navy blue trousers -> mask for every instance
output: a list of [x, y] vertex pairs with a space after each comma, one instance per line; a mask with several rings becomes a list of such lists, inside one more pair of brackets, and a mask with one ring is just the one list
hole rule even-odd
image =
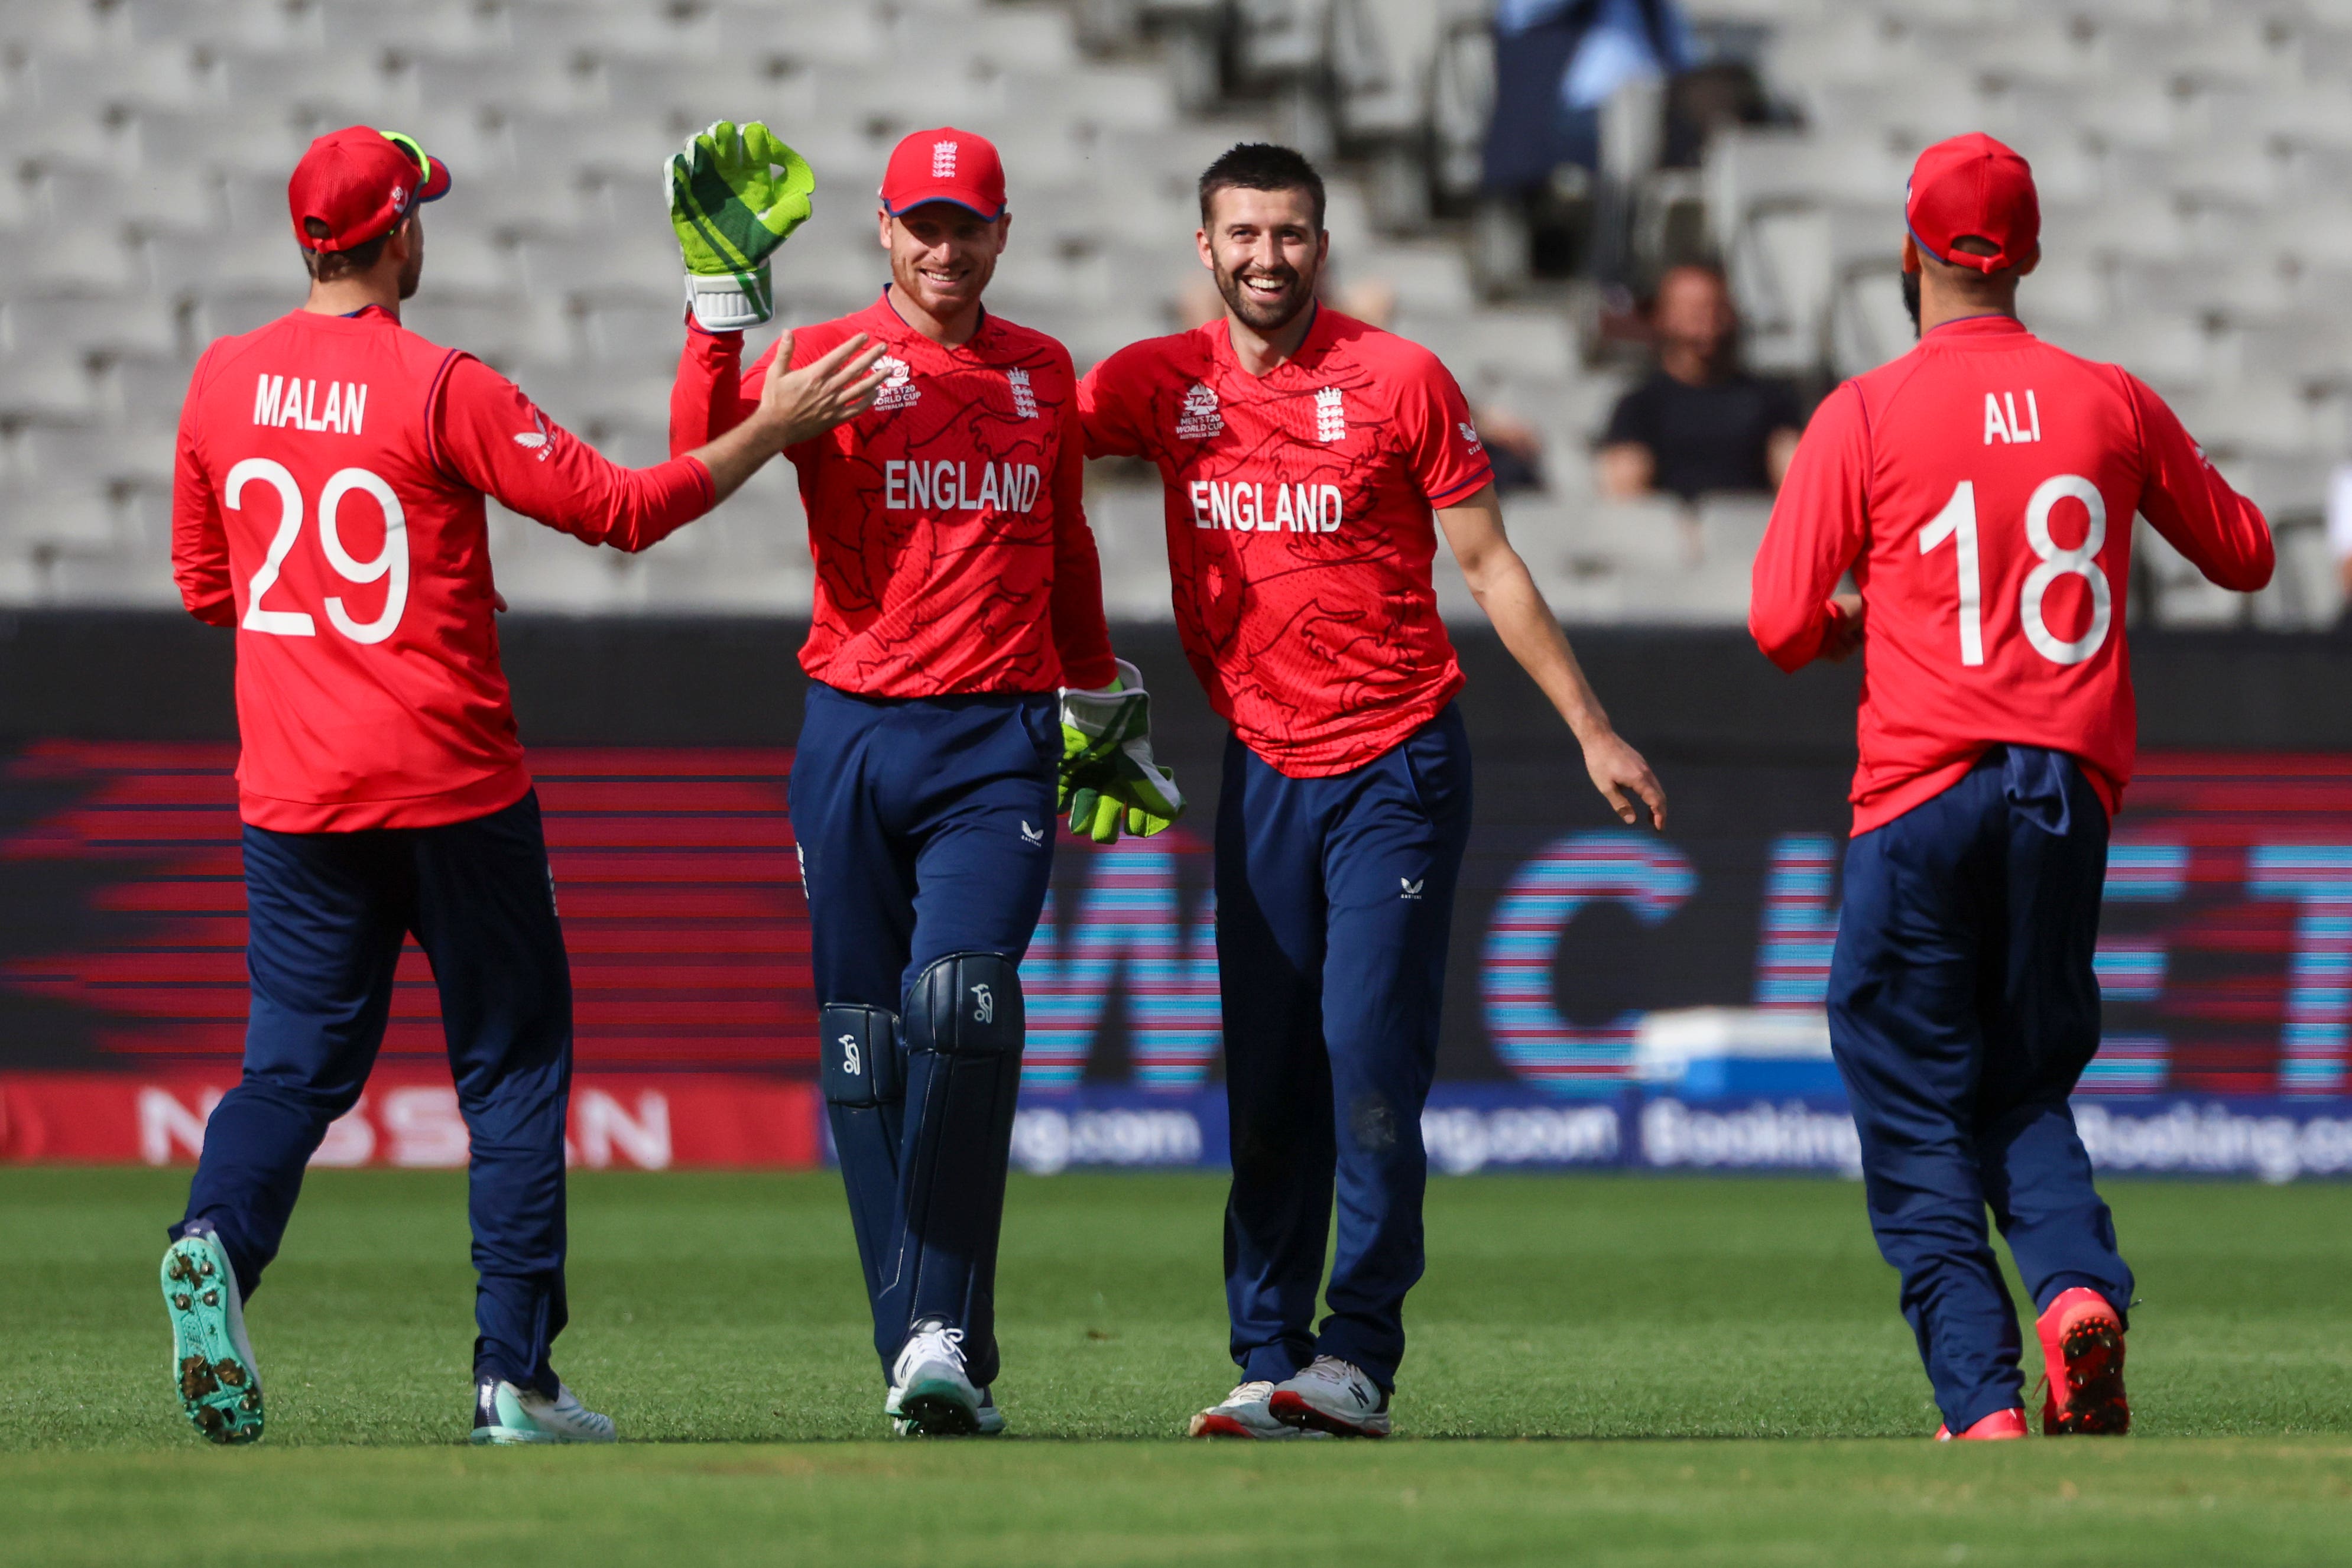
[[[1423, 1271], [1423, 1200], [1427, 1167], [1419, 1124], [1433, 1071], [1454, 897], [1471, 820], [1471, 760], [1464, 722], [1452, 706], [1403, 743], [1365, 766], [1333, 778], [1286, 779], [1235, 740], [1227, 747], [1216, 833], [1217, 935], [1234, 1176], [1223, 1235], [1232, 1354], [1245, 1379], [1286, 1380], [1319, 1354], [1343, 1357], [1391, 1388], [1404, 1350], [1402, 1300]], [[1338, 1238], [1319, 1334], [1312, 1323], [1337, 1186]]]
[[534, 791], [498, 813], [431, 829], [294, 833], [244, 828], [251, 1004], [242, 1077], [212, 1113], [178, 1237], [199, 1221], [215, 1231], [248, 1299], [278, 1249], [309, 1162], [330, 1125], [359, 1102], [384, 1032], [400, 950], [412, 934], [432, 964], [459, 1105], [470, 1133], [469, 1208], [478, 1275], [476, 1372], [555, 1394], [549, 1346], [566, 1322], [564, 1139], [572, 1062], [572, 1015], [568, 967]]
[[[899, 1054], [898, 1082], [906, 1082], [904, 1019], [913, 981], [936, 960], [960, 953], [994, 954], [1016, 965], [1033, 936], [1049, 884], [1055, 830], [1055, 775], [1061, 743], [1056, 705], [1051, 695], [992, 695], [926, 699], [870, 699], [813, 683], [792, 778], [791, 815], [811, 912], [814, 978], [821, 1010], [854, 1006], [885, 1012], [877, 1043]], [[834, 1094], [836, 1041], [827, 1030], [828, 1113], [851, 1204], [874, 1320], [876, 1347], [887, 1371], [914, 1322], [938, 1317], [964, 1331], [968, 1371], [983, 1386], [997, 1375], [992, 1294], [1018, 1051], [1004, 1064], [1003, 1131], [940, 1141], [925, 1119], [958, 1112], [935, 1095], [907, 1114], [898, 1105], [845, 1106]], [[926, 1143], [947, 1155], [939, 1168], [908, 1156]], [[909, 1193], [900, 1176], [919, 1170], [929, 1192]], [[958, 1082], [956, 1096], [993, 1092]], [[925, 1217], [919, 1234], [909, 1230], [908, 1212]]]
[[2067, 1102], [2100, 1040], [2100, 998], [2093, 965], [2109, 834], [2105, 810], [2071, 757], [2040, 748], [1996, 746], [1952, 789], [1851, 842], [1827, 1001], [1832, 1042], [1860, 1133], [1867, 1207], [1882, 1256], [1901, 1273], [1901, 1297], [1946, 1424], [1955, 1432], [2021, 1402], [2020, 1323], [1987, 1235], [1987, 1206], [2039, 1311], [2068, 1287], [2090, 1287], [2125, 1312], [2134, 1288]]

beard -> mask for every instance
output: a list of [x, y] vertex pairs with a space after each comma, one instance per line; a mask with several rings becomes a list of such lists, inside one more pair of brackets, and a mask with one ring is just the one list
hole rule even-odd
[[1272, 300], [1260, 299], [1243, 287], [1240, 275], [1219, 268], [1214, 273], [1214, 282], [1223, 299], [1234, 316], [1254, 331], [1267, 335], [1280, 330], [1297, 319], [1315, 298], [1316, 277], [1285, 267], [1270, 272], [1257, 273], [1254, 276], [1283, 284], [1283, 293]]
[[1920, 274], [1907, 271], [1901, 274], [1903, 300], [1914, 328], [1915, 339], [1921, 335], [1922, 311], [1921, 280]]

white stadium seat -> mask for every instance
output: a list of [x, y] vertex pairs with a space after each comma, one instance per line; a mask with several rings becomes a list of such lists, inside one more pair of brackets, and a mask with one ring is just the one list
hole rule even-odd
[[[817, 169], [816, 213], [775, 265], [781, 320], [817, 320], [869, 304], [887, 275], [872, 238], [873, 191], [890, 142], [919, 124], [969, 123], [1005, 147], [1016, 227], [992, 296], [1008, 317], [1062, 336], [1081, 364], [1174, 325], [1203, 280], [1191, 246], [1197, 172], [1235, 141], [1268, 137], [1309, 105], [1379, 183], [1337, 174], [1330, 196], [1338, 287], [1395, 300], [1390, 325], [1436, 350], [1476, 402], [1541, 433], [1547, 492], [1510, 498], [1512, 535], [1566, 612], [1648, 620], [1738, 619], [1758, 508], [1605, 506], [1593, 499], [1589, 446], [1624, 377], [1588, 363], [1578, 315], [1540, 292], [1498, 301], [1455, 231], [1428, 225], [1428, 197], [1474, 194], [1493, 65], [1485, 0], [1148, 0], [1129, 8], [1012, 0], [928, 0], [888, 6], [791, 0], [654, 5], [633, 0], [0, 0], [0, 153], [20, 178], [0, 182], [0, 434], [8, 443], [0, 528], [0, 602], [169, 602], [156, 465], [195, 350], [299, 304], [304, 282], [283, 214], [286, 173], [310, 137], [353, 120], [415, 132], [456, 170], [456, 190], [428, 215], [427, 281], [411, 324], [518, 377], [563, 419], [631, 461], [658, 458], [680, 334], [678, 263], [661, 209], [657, 170], [683, 136], [716, 117], [765, 116]], [[1795, 123], [1717, 136], [1696, 189], [1748, 319], [1753, 362], [1805, 377], [1856, 372], [1909, 345], [1894, 267], [1903, 178], [1924, 141], [1976, 125], [2008, 138], [2034, 162], [2045, 201], [2047, 260], [2022, 297], [2028, 318], [2059, 343], [2126, 364], [2173, 396], [2221, 465], [2291, 521], [2312, 513], [2328, 465], [2345, 455], [2352, 362], [2352, 0], [1686, 0], [1704, 37], [1764, 39], [1764, 79]], [[497, 528], [501, 585], [518, 605], [591, 611], [804, 606], [809, 571], [790, 474], [777, 469], [673, 548], [620, 561], [509, 518]], [[1168, 614], [1156, 490], [1106, 475], [1094, 511], [1115, 613]], [[2253, 612], [2253, 624], [2300, 624], [2335, 612], [2336, 594], [2302, 569]], [[1216, 120], [1213, 38], [1230, 16], [1253, 99]], [[2241, 615], [2234, 602], [2168, 583], [2161, 620]], [[1158, 28], [1106, 55], [1081, 47], [1122, 10]]]

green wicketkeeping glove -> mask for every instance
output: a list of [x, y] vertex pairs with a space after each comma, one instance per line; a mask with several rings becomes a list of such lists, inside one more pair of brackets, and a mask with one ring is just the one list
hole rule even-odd
[[1064, 774], [1104, 760], [1133, 735], [1149, 733], [1149, 695], [1139, 670], [1124, 660], [1115, 660], [1116, 674], [1108, 687], [1097, 689], [1062, 688], [1060, 692]]
[[1115, 842], [1122, 831], [1145, 837], [1163, 831], [1182, 814], [1184, 802], [1171, 773], [1155, 763], [1150, 748], [1149, 696], [1139, 670], [1123, 660], [1117, 662], [1118, 676], [1109, 688], [1091, 691], [1065, 688], [1061, 695], [1065, 755], [1059, 771], [1059, 808], [1068, 812], [1071, 831], [1103, 844]]
[[757, 121], [737, 126], [722, 120], [693, 138], [667, 162], [666, 179], [671, 217], [685, 258], [687, 298], [698, 324], [709, 331], [736, 331], [766, 321], [773, 312], [769, 257], [809, 214], [815, 179], [806, 161]]
[[1138, 737], [1107, 760], [1075, 775], [1065, 774], [1062, 795], [1072, 831], [1103, 845], [1117, 842], [1122, 829], [1129, 834], [1146, 838], [1164, 831], [1181, 817], [1186, 806], [1172, 774], [1152, 761], [1148, 737]]

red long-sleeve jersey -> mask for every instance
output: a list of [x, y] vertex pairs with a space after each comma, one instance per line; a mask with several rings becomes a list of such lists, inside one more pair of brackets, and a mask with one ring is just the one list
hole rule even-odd
[[269, 830], [307, 832], [443, 825], [503, 809], [530, 787], [499, 653], [483, 496], [587, 541], [641, 550], [711, 507], [710, 474], [692, 458], [635, 471], [616, 466], [542, 415], [515, 386], [471, 357], [431, 343], [374, 307], [348, 318], [298, 310], [248, 334], [215, 340], [196, 364], [179, 425], [173, 508], [173, 573], [188, 612], [207, 623], [237, 628], [236, 693], [242, 747], [238, 770], [242, 819]]
[[1791, 671], [1816, 656], [1837, 612], [1827, 598], [1849, 569], [1865, 601], [1865, 678], [1858, 721], [1860, 760], [1851, 796], [1859, 835], [1948, 789], [1990, 746], [2012, 742], [2063, 751], [2076, 758], [2111, 814], [2118, 807], [2135, 762], [2136, 719], [2124, 623], [2134, 514], [2138, 514], [2216, 584], [2244, 592], [2263, 587], [2273, 570], [2273, 546], [2263, 514], [2224, 482], [2161, 399], [2125, 370], [2083, 360], [2040, 340], [2011, 317], [1975, 317], [1938, 326], [1911, 353], [1838, 388], [1811, 419], [1780, 493], [1753, 569], [1750, 632], [1768, 656]]
[[[1098, 558], [1083, 510], [1083, 447], [1072, 359], [1056, 340], [990, 314], [964, 345], [936, 344], [898, 316], [887, 298], [852, 316], [794, 329], [790, 368], [803, 367], [859, 332], [886, 347], [891, 378], [867, 413], [785, 453], [796, 466], [816, 576], [813, 621], [800, 660], [809, 676], [845, 691], [887, 698], [1106, 686], [1116, 675], [1102, 604]], [[672, 402], [671, 451], [688, 451], [734, 427], [756, 404], [776, 350], [772, 346], [741, 371], [741, 336], [689, 329]]]

